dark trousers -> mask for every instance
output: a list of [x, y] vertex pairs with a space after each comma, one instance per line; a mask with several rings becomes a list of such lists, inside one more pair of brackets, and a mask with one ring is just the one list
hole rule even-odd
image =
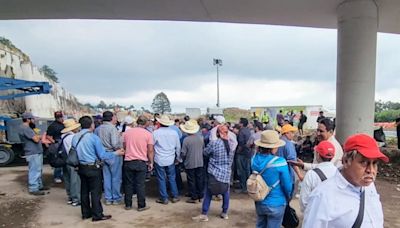
[[250, 164], [250, 158], [246, 155], [241, 154], [237, 154], [237, 169], [239, 177], [240, 185], [242, 191], [247, 191], [247, 186], [246, 184], [247, 180], [251, 173]]
[[103, 209], [101, 204], [102, 186], [102, 169], [94, 166], [85, 166], [81, 165], [79, 168], [78, 173], [80, 177], [81, 181], [81, 207], [82, 217], [86, 218], [90, 217], [97, 218], [101, 218], [103, 215]]
[[178, 163], [180, 164], [175, 165], [175, 170], [176, 174], [175, 175], [176, 179], [176, 183], [179, 193], [181, 194], [184, 187], [183, 184], [181, 173], [183, 164], [182, 163]]
[[189, 191], [191, 198], [195, 200], [200, 199], [202, 199], [204, 195], [204, 172], [203, 167], [197, 167], [199, 168], [190, 169], [186, 169], [188, 186], [189, 187]]
[[130, 161], [125, 161], [124, 163], [125, 181], [124, 185], [125, 195], [125, 206], [130, 207], [132, 206], [132, 197], [135, 191], [137, 195], [138, 208], [142, 208], [146, 206], [145, 199], [145, 179], [147, 170], [147, 166], [145, 161], [135, 160]]

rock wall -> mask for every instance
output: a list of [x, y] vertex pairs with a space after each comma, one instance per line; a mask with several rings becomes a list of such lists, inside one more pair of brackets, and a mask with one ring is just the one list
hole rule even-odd
[[[52, 87], [50, 94], [33, 95], [20, 98], [5, 100], [0, 100], [0, 115], [14, 115], [29, 111], [33, 113], [34, 115], [45, 118], [53, 118], [53, 113], [58, 110], [62, 110], [67, 115], [77, 117], [90, 112], [89, 110], [79, 103], [75, 97], [58, 84], [44, 76], [39, 70], [30, 60], [28, 56], [18, 49], [14, 48], [11, 48], [0, 43], [0, 76], [31, 81], [42, 81], [49, 82]], [[13, 93], [18, 93], [18, 91], [0, 91], [1, 95]]]

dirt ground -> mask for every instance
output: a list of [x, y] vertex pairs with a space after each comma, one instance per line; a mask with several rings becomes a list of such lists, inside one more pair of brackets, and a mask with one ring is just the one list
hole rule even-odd
[[[89, 220], [81, 221], [80, 207], [73, 207], [66, 204], [66, 195], [62, 185], [53, 184], [51, 180], [52, 169], [46, 165], [44, 171], [44, 182], [51, 186], [50, 194], [38, 197], [29, 195], [26, 188], [27, 176], [26, 166], [0, 168], [0, 216], [0, 227], [72, 227], [76, 228], [81, 227], [111, 228], [116, 227], [190, 227], [194, 228], [201, 227], [219, 228], [224, 227], [255, 227], [255, 216], [254, 203], [245, 195], [241, 195], [233, 193], [231, 195], [229, 214], [229, 220], [223, 220], [218, 217], [222, 202], [212, 201], [211, 208], [209, 215], [210, 221], [205, 223], [192, 222], [191, 217], [200, 214], [201, 204], [186, 204], [183, 197], [181, 202], [174, 204], [162, 205], [154, 203], [157, 196], [157, 187], [154, 179], [147, 183], [147, 191], [148, 195], [147, 202], [151, 208], [143, 212], [138, 212], [135, 210], [125, 211], [123, 205], [113, 206], [103, 206], [106, 214], [112, 214], [113, 218], [108, 221], [93, 223]], [[400, 227], [400, 219], [397, 214], [400, 210], [400, 184], [384, 180], [378, 179], [376, 184], [382, 200], [385, 218], [385, 227]], [[298, 201], [294, 200], [291, 204], [299, 211], [298, 206]]]

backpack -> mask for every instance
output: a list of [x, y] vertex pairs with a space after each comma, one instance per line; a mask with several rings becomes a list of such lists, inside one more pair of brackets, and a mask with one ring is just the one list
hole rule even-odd
[[271, 190], [277, 186], [280, 182], [279, 178], [271, 187], [267, 185], [262, 176], [262, 175], [266, 170], [268, 168], [272, 167], [273, 162], [280, 158], [276, 156], [270, 160], [262, 171], [259, 173], [255, 171], [251, 174], [247, 180], [247, 184], [246, 182], [248, 194], [254, 201], [260, 201], [264, 200]]
[[69, 133], [68, 135], [66, 135], [60, 140], [50, 145], [48, 149], [48, 153], [47, 156], [49, 164], [53, 167], [56, 168], [64, 167], [66, 165], [66, 161], [68, 156], [64, 147], [63, 142], [66, 137], [70, 135]]

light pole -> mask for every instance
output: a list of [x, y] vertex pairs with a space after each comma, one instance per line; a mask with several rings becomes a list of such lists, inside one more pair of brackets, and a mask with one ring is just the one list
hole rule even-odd
[[219, 66], [222, 66], [222, 60], [220, 59], [213, 59], [213, 63], [214, 67], [216, 64], [217, 68], [217, 102], [216, 106], [219, 108], [220, 107], [219, 96]]

